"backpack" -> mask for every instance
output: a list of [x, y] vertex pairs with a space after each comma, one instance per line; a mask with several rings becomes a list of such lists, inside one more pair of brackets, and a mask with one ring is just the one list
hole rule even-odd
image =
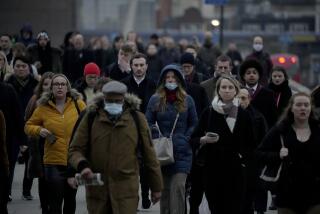
[[[137, 112], [134, 110], [130, 110], [130, 113], [133, 118], [134, 121], [137, 129], [138, 135], [138, 144], [136, 150], [137, 156], [139, 160], [139, 163], [142, 158], [142, 149], [143, 139], [141, 135], [140, 122]], [[96, 109], [95, 111], [89, 111], [88, 114], [88, 141], [87, 143], [88, 147], [86, 157], [89, 157], [90, 152], [91, 148], [91, 144], [90, 142], [91, 136], [91, 132], [94, 120], [97, 114], [97, 113]], [[73, 129], [69, 144], [69, 146], [72, 141], [74, 137], [74, 135], [80, 123], [87, 111], [88, 110], [85, 110], [80, 113], [78, 118]]]

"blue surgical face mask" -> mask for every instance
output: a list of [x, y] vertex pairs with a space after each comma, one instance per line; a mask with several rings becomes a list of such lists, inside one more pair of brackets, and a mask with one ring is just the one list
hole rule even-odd
[[113, 103], [106, 103], [105, 101], [104, 106], [104, 110], [108, 112], [111, 115], [118, 115], [122, 113], [123, 109], [123, 104]]
[[261, 44], [253, 44], [253, 49], [258, 52], [262, 51], [263, 47], [263, 45]]
[[169, 90], [174, 90], [178, 87], [177, 83], [172, 82], [174, 83], [167, 82], [166, 84], [165, 82], [165, 87]]

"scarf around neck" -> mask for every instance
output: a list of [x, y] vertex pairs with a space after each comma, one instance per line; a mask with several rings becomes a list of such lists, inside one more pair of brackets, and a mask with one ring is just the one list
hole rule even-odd
[[177, 90], [171, 90], [165, 89], [167, 102], [172, 103], [176, 101], [177, 100], [176, 91]]
[[221, 114], [225, 115], [225, 118], [228, 126], [231, 132], [233, 133], [234, 128], [236, 121], [238, 110], [239, 103], [239, 99], [238, 98], [234, 98], [232, 102], [226, 104], [222, 102], [222, 100], [217, 96], [215, 96], [212, 102], [212, 106], [214, 110]]

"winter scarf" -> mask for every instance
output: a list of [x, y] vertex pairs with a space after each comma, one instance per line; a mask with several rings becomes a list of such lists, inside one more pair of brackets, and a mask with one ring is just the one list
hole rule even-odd
[[176, 90], [172, 90], [172, 91], [165, 89], [167, 102], [172, 103], [176, 101], [177, 99], [176, 94]]
[[222, 100], [217, 96], [215, 96], [212, 102], [212, 106], [214, 110], [221, 114], [225, 115], [225, 118], [228, 126], [231, 132], [233, 133], [233, 131], [236, 121], [238, 110], [239, 103], [239, 99], [238, 98], [234, 98], [232, 102], [226, 104], [222, 102]]

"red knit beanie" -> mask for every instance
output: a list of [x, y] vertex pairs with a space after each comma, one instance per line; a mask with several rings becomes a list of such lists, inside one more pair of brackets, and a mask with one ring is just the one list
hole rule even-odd
[[100, 76], [100, 71], [101, 73], [100, 69], [97, 64], [96, 64], [92, 62], [91, 62], [87, 64], [86, 64], [84, 68], [84, 76], [88, 75], [89, 74], [94, 74], [98, 76]]

